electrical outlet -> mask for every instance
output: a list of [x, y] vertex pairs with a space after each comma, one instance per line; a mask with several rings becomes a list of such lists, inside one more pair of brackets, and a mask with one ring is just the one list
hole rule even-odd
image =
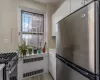
[[7, 44], [8, 43], [8, 39], [4, 39], [4, 43]]

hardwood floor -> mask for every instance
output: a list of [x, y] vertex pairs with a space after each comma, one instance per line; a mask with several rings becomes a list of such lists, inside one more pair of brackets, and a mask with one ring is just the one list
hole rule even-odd
[[53, 80], [50, 74], [42, 74], [37, 76], [36, 76], [26, 79], [23, 80]]

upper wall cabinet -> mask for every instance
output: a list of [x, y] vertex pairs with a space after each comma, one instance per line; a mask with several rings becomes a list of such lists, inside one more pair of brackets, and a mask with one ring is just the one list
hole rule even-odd
[[71, 13], [72, 13], [80, 8], [86, 4], [90, 3], [90, 2], [94, 0], [65, 0], [65, 1], [60, 7], [52, 16], [52, 36], [56, 36], [56, 33], [57, 29], [56, 31], [57, 24], [56, 23], [60, 21], [62, 19], [67, 16]]
[[84, 0], [71, 0], [71, 13], [75, 11], [81, 7], [84, 6]]
[[87, 4], [91, 2], [92, 1], [94, 0], [85, 0], [85, 4]]
[[60, 7], [52, 16], [52, 36], [56, 36], [56, 32], [57, 22], [58, 22], [65, 17], [70, 14], [71, 10], [70, 12], [70, 0], [66, 0]]

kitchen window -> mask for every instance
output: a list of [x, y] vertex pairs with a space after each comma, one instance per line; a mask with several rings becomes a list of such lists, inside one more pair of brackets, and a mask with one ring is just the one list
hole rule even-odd
[[45, 15], [36, 13], [30, 12], [22, 11], [22, 28], [21, 26], [22, 40], [24, 40], [25, 41], [27, 45], [32, 46], [38, 47], [42, 47], [44, 43], [44, 16]]

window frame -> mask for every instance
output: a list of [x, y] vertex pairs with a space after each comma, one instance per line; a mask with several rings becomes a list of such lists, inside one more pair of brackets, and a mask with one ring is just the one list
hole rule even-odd
[[[45, 14], [35, 13], [37, 12], [32, 12], [24, 10], [21, 10], [21, 27], [20, 31], [21, 39], [21, 44], [22, 42], [22, 35], [24, 34], [28, 34], [32, 35], [30, 34], [39, 35], [43, 35], [43, 43], [45, 43], [44, 39], [45, 41]], [[23, 32], [22, 29], [22, 25], [23, 21], [22, 23], [23, 18], [22, 20], [22, 15], [24, 12], [33, 14], [42, 15], [43, 17], [43, 32]]]

